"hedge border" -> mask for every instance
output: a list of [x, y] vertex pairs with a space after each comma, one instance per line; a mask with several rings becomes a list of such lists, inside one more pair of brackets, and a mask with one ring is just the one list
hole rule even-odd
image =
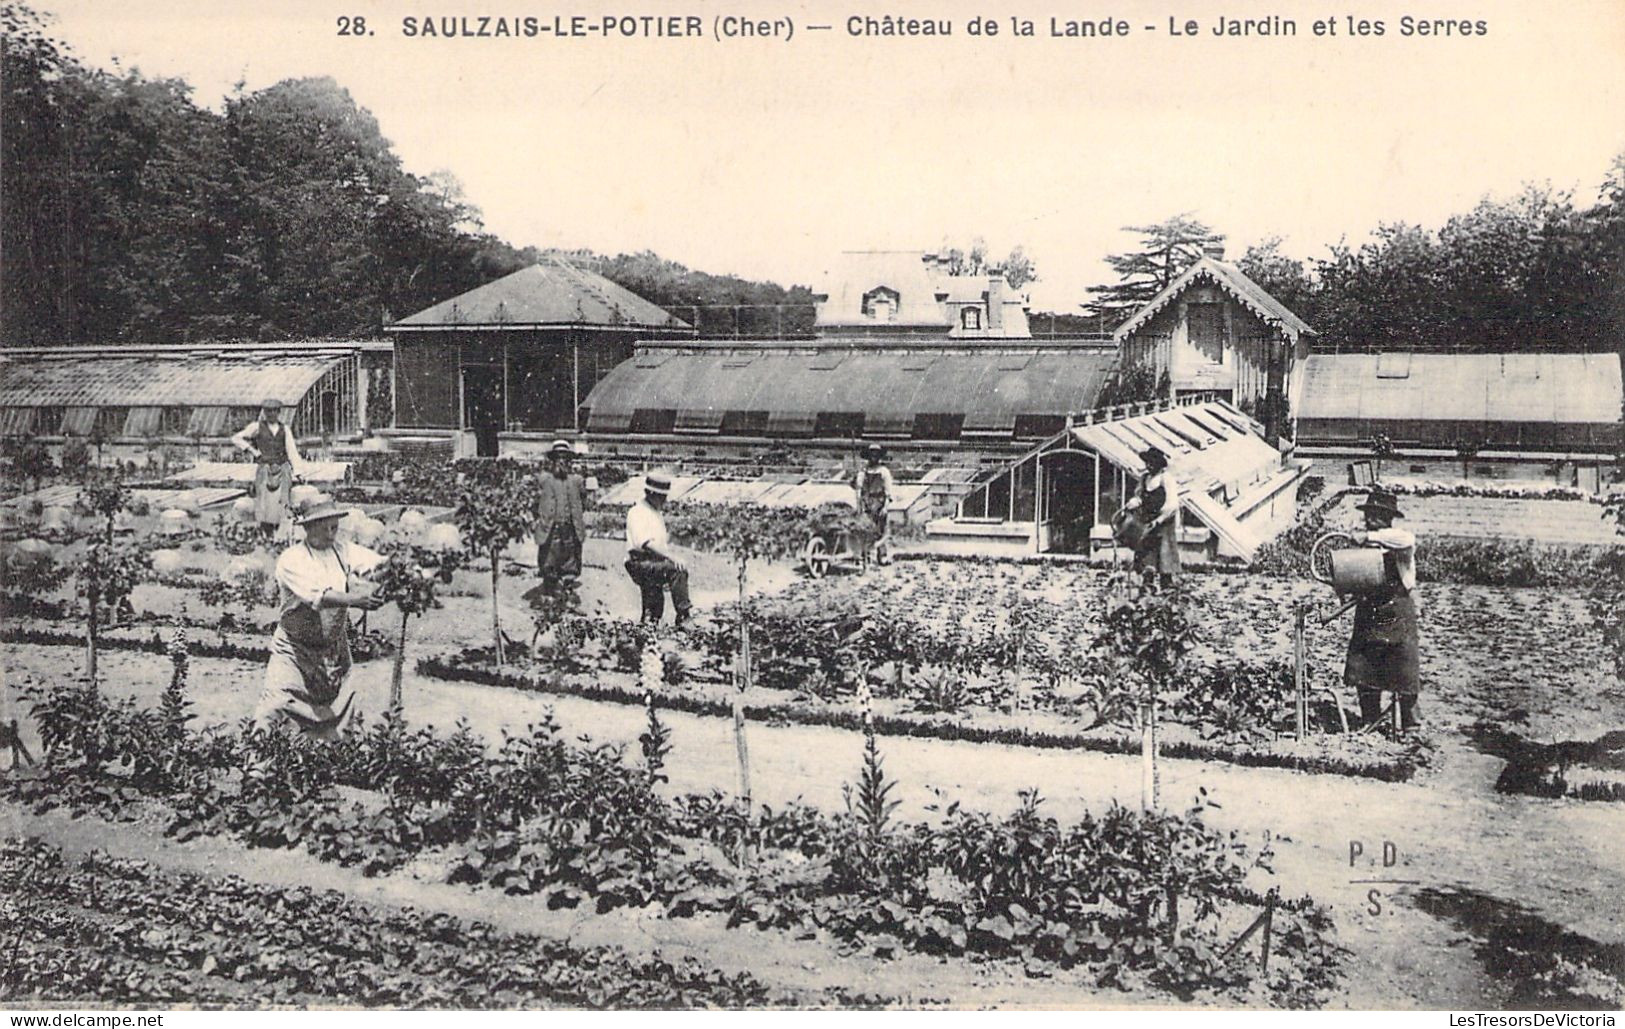
[[[1139, 755], [1141, 745], [1135, 740], [1009, 727], [988, 727], [938, 723], [894, 715], [874, 714], [871, 721], [878, 735], [1100, 752], [1123, 755]], [[1276, 768], [1313, 774], [1331, 774], [1389, 782], [1408, 782], [1418, 769], [1415, 762], [1407, 758], [1390, 761], [1356, 763], [1333, 758], [1270, 754], [1190, 741], [1164, 742], [1160, 754], [1174, 759], [1213, 760], [1245, 767]], [[415, 668], [419, 674], [444, 680], [642, 707], [646, 691], [602, 683], [543, 679], [518, 672], [451, 663], [445, 656], [419, 658]], [[832, 709], [809, 709], [780, 704], [746, 705], [743, 714], [754, 721], [781, 721], [804, 726], [837, 728], [861, 733], [864, 726], [858, 712]], [[725, 701], [676, 693], [658, 696], [659, 708], [710, 717], [732, 717], [733, 705]]]
[[[187, 644], [187, 654], [196, 657], [234, 659], [263, 663], [269, 659], [270, 651], [264, 647], [246, 647], [231, 643], [221, 643], [190, 639]], [[35, 628], [18, 629], [14, 628], [0, 632], [0, 643], [51, 646], [84, 646], [86, 641], [83, 635]], [[169, 654], [169, 642], [160, 639], [120, 636], [98, 636], [97, 650], [136, 651], [157, 654]]]

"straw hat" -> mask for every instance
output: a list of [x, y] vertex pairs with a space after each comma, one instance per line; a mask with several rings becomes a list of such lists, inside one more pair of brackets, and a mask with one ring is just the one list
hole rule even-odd
[[295, 524], [302, 526], [313, 522], [344, 518], [349, 513], [330, 500], [314, 504], [301, 512], [295, 520]]
[[644, 487], [646, 492], [661, 495], [669, 495], [672, 488], [672, 479], [669, 474], [661, 472], [651, 472], [645, 478]]

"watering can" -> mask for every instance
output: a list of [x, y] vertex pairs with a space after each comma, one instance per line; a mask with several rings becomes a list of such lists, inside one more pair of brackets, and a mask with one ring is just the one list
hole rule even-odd
[[1386, 581], [1385, 551], [1377, 548], [1355, 546], [1353, 537], [1342, 531], [1333, 531], [1320, 536], [1311, 547], [1309, 556], [1310, 572], [1315, 579], [1331, 586], [1339, 596], [1349, 598], [1335, 611], [1321, 618], [1321, 624], [1326, 624], [1356, 605], [1362, 596], [1381, 588]]

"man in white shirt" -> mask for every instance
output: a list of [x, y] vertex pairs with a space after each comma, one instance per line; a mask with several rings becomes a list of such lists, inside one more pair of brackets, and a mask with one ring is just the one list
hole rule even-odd
[[305, 540], [286, 549], [277, 560], [275, 574], [281, 592], [281, 613], [272, 641], [263, 689], [255, 714], [255, 723], [268, 728], [283, 722], [291, 723], [313, 738], [333, 738], [347, 713], [353, 696], [334, 708], [352, 665], [349, 641], [349, 609], [376, 610], [383, 602], [370, 589], [360, 588], [354, 579], [380, 564], [382, 556], [353, 542], [337, 539], [337, 527], [346, 512], [328, 501], [302, 513], [296, 522], [305, 529]]
[[674, 556], [662, 511], [669, 497], [672, 486], [670, 475], [656, 472], [645, 476], [645, 498], [634, 504], [628, 512], [626, 526], [627, 572], [642, 594], [642, 619], [647, 622], [660, 622], [664, 612], [664, 592], [670, 590], [675, 611], [675, 623], [680, 626], [687, 620], [691, 607], [686, 566]]

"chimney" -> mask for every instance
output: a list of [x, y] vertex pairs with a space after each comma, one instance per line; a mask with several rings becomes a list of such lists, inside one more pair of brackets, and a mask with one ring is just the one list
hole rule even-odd
[[1222, 240], [1206, 242], [1203, 247], [1203, 252], [1204, 256], [1216, 261], [1223, 261], [1225, 256], [1225, 246]]
[[995, 333], [1003, 331], [1004, 276], [1001, 269], [994, 268], [989, 270], [987, 295], [988, 309], [987, 327]]

